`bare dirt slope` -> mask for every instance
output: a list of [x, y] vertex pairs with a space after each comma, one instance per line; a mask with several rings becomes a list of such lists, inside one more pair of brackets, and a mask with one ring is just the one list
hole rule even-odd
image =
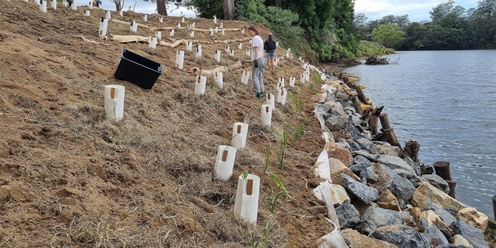
[[[174, 68], [176, 51], [186, 47], [169, 48], [162, 45], [151, 51], [145, 43], [120, 43], [98, 37], [99, 18], [105, 15], [103, 10], [93, 9], [89, 17], [84, 16], [82, 6], [75, 11], [59, 6], [55, 11], [48, 6], [48, 13], [42, 13], [36, 3], [13, 0], [0, 3], [0, 247], [242, 247], [252, 245], [254, 241], [263, 242], [265, 227], [269, 223], [268, 244], [273, 247], [311, 247], [316, 240], [332, 230], [325, 219], [325, 205], [312, 196], [311, 191], [318, 183], [310, 169], [324, 145], [318, 123], [312, 114], [313, 104], [307, 100], [319, 87], [313, 84], [299, 85], [292, 92], [285, 106], [276, 106], [271, 127], [262, 127], [260, 120], [260, 105], [265, 101], [255, 97], [251, 85], [240, 84], [242, 68], [224, 73], [224, 88], [211, 87], [211, 78], [205, 95], [200, 97], [194, 94], [195, 75], [191, 68], [215, 69], [214, 49], [225, 49], [222, 43], [207, 44], [215, 40], [230, 40], [250, 37], [238, 31], [228, 31], [225, 36], [197, 31], [194, 37], [203, 44], [203, 60], [196, 60], [193, 52], [187, 51], [184, 70]], [[113, 79], [123, 47], [162, 64], [164, 70], [152, 90], [144, 90], [131, 83]], [[250, 226], [233, 214], [237, 178], [244, 170], [262, 177], [258, 222], [256, 226]], [[237, 152], [233, 178], [227, 182], [217, 180], [212, 173], [219, 144], [230, 145], [232, 126], [237, 121], [250, 123], [247, 148]], [[126, 87], [124, 120], [116, 123], [104, 119], [104, 85], [119, 84]], [[278, 77], [299, 77], [303, 70], [298, 59], [282, 61], [276, 73], [265, 72], [267, 91], [275, 92]], [[269, 211], [268, 201], [277, 187], [263, 172], [267, 150], [271, 150], [269, 171], [280, 176], [292, 198], [280, 197], [273, 213]], [[174, 27], [181, 19], [177, 17], [165, 18], [163, 24], [159, 23], [157, 15], [149, 15], [145, 24], [140, 13], [125, 12], [123, 18], [113, 11], [112, 18], [126, 22], [133, 19], [152, 28]], [[237, 49], [238, 42], [227, 43], [237, 51], [233, 59], [223, 50], [221, 65], [229, 66], [241, 59], [248, 59], [243, 50], [250, 45], [246, 40], [242, 51]], [[284, 129], [289, 130], [289, 141], [284, 160], [284, 169], [279, 168], [280, 141]], [[109, 27], [111, 34], [130, 35], [129, 25], [110, 21]], [[180, 38], [189, 39], [189, 31], [181, 29], [167, 41], [168, 31], [163, 31], [164, 40], [171, 43]], [[224, 20], [224, 28], [248, 27], [249, 23]], [[196, 19], [196, 28], [216, 27], [212, 20]], [[145, 27], [138, 27], [138, 35], [152, 36], [155, 32]], [[298, 123], [305, 127], [302, 137], [295, 139]], [[261, 37], [266, 37], [269, 31], [259, 25]], [[101, 43], [96, 44], [83, 40], [80, 36]], [[246, 232], [253, 229], [253, 240]], [[284, 54], [285, 50], [278, 48], [277, 54]]]

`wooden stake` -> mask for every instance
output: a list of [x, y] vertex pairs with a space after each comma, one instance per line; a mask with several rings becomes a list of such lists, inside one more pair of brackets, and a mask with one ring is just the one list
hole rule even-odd
[[369, 120], [369, 124], [370, 130], [372, 134], [373, 135], [374, 135], [378, 134], [378, 129], [377, 124], [378, 126], [378, 121], [379, 117], [377, 116], [371, 116]]
[[496, 194], [495, 197], [494, 195], [492, 199], [493, 205], [493, 210], [494, 214], [493, 212], [494, 216], [494, 217], [496, 221]]
[[253, 187], [253, 180], [251, 179], [250, 178], [247, 182], [246, 193], [248, 195], [252, 195]]
[[354, 88], [357, 93], [359, 98], [361, 102], [365, 104], [369, 104], [369, 103], [362, 90], [360, 85], [354, 85]]
[[382, 128], [385, 129], [391, 129], [391, 126], [389, 122], [388, 115], [385, 113], [381, 113], [379, 116]]
[[363, 110], [362, 110], [360, 101], [357, 96], [354, 96], [352, 99], [354, 106], [358, 114], [362, 114], [363, 112]]
[[450, 173], [450, 163], [445, 161], [437, 161], [433, 164], [437, 175], [444, 179], [445, 180], [452, 180]]
[[395, 136], [394, 130], [390, 128], [391, 129], [382, 129], [382, 131], [387, 139], [385, 140], [393, 146], [400, 146], [399, 142], [396, 135]]
[[238, 134], [241, 133], [241, 125], [238, 125], [237, 128], [237, 132]]
[[456, 182], [455, 182], [451, 180], [446, 180], [446, 181], [448, 184], [450, 191], [448, 195], [451, 196], [451, 197], [456, 199], [455, 189], [456, 187]]

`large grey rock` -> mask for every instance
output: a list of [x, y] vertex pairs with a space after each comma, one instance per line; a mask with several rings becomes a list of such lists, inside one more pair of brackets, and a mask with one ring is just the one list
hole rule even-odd
[[355, 156], [353, 160], [353, 164], [350, 166], [349, 167], [355, 174], [359, 175], [361, 171], [362, 171], [368, 167], [370, 167], [371, 163], [368, 159], [363, 156], [359, 155], [357, 156]]
[[397, 246], [393, 244], [390, 244], [384, 241], [369, 237], [359, 233], [358, 231], [351, 229], [348, 228], [341, 231], [342, 236], [349, 248], [365, 248], [363, 247], [370, 248], [397, 248]]
[[424, 235], [416, 231], [412, 228], [406, 225], [394, 225], [388, 226], [381, 227], [376, 230], [368, 236], [385, 241], [389, 243], [395, 244], [402, 248], [419, 248], [430, 247], [428, 241]]
[[360, 146], [363, 149], [370, 151], [372, 148], [374, 144], [373, 143], [371, 140], [363, 138], [359, 138], [361, 139], [357, 139], [356, 141]]
[[403, 200], [410, 201], [413, 197], [413, 195], [416, 189], [412, 182], [409, 180], [403, 177], [399, 176], [394, 176], [392, 179], [391, 185], [388, 189], [398, 198], [405, 199]]
[[431, 206], [435, 206], [447, 209], [452, 209], [456, 211], [466, 207], [464, 204], [451, 197], [445, 193], [431, 185], [431, 184], [427, 182], [423, 182], [415, 191], [413, 196], [412, 203], [422, 209], [425, 209]]
[[428, 239], [428, 240], [431, 246], [432, 247], [436, 247], [441, 245], [445, 245], [449, 244], [449, 242], [439, 228], [433, 225], [429, 226], [425, 229], [426, 238]]
[[350, 204], [343, 204], [339, 206], [335, 209], [335, 210], [338, 217], [340, 226], [342, 229], [347, 228], [352, 228], [360, 222], [360, 218], [358, 210], [352, 205]]
[[426, 180], [419, 176], [417, 176], [413, 178], [410, 178], [410, 181], [414, 184], [415, 188], [419, 187], [422, 182], [426, 182]]
[[484, 235], [482, 231], [479, 229], [473, 226], [462, 221], [455, 221], [449, 226], [453, 229], [454, 233], [459, 234], [465, 238], [474, 248], [489, 248], [488, 244], [487, 243], [484, 239]]
[[375, 207], [369, 207], [365, 212], [361, 218], [362, 222], [360, 228], [362, 233], [370, 234], [378, 228], [385, 226], [404, 224], [404, 219], [409, 218], [405, 215], [409, 215], [405, 212], [401, 213], [396, 211]]
[[448, 183], [442, 178], [439, 176], [435, 174], [426, 174], [421, 176], [421, 178], [422, 178], [437, 188], [443, 191], [444, 193], [449, 194], [450, 191]]
[[346, 127], [349, 121], [349, 117], [348, 116], [344, 111], [342, 105], [338, 102], [337, 102], [330, 101], [325, 103], [329, 108], [326, 115], [325, 125], [329, 128], [330, 131], [337, 131], [341, 130]]
[[390, 168], [394, 171], [399, 174], [404, 174], [406, 177], [411, 178], [415, 176], [416, 176], [416, 172], [414, 170], [409, 164], [399, 157], [395, 156], [388, 155], [372, 154], [367, 151], [363, 150], [358, 150], [360, 151], [355, 151], [354, 150], [353, 155], [361, 155], [365, 157], [374, 162], [378, 162], [385, 165]]
[[421, 170], [420, 164], [415, 162], [416, 161], [414, 161], [409, 157], [405, 157], [404, 160], [406, 162], [413, 168], [416, 174], [416, 176], [418, 176], [422, 175]]
[[[379, 180], [379, 176], [373, 171], [371, 167], [367, 167], [366, 169], [360, 172], [360, 178], [364, 178], [366, 181], [367, 182], [371, 183], [375, 183]], [[412, 195], [413, 197], [413, 193], [412, 191]]]
[[355, 180], [349, 176], [344, 174], [339, 174], [342, 179], [343, 187], [345, 187], [349, 192], [352, 195], [359, 200], [366, 204], [368, 204], [378, 199], [378, 192], [377, 190], [366, 185]]
[[431, 206], [426, 209], [431, 210], [435, 212], [447, 226], [449, 226], [455, 221], [457, 221], [456, 217], [446, 210], [445, 209], [438, 206]]

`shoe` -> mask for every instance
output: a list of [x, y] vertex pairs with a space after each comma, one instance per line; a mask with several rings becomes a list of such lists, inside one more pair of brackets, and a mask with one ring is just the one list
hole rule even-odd
[[262, 91], [260, 94], [262, 99], [263, 98], [265, 97], [265, 93]]
[[263, 94], [258, 92], [256, 94], [257, 99], [258, 98], [263, 98]]

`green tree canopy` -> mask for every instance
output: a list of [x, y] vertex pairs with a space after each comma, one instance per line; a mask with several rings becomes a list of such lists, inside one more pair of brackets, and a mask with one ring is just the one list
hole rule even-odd
[[380, 25], [372, 31], [372, 40], [379, 43], [380, 44], [386, 46], [386, 47], [395, 48], [399, 47], [401, 44], [405, 39], [405, 32], [400, 29], [397, 25], [390, 23], [386, 23], [388, 24], [382, 24]]

